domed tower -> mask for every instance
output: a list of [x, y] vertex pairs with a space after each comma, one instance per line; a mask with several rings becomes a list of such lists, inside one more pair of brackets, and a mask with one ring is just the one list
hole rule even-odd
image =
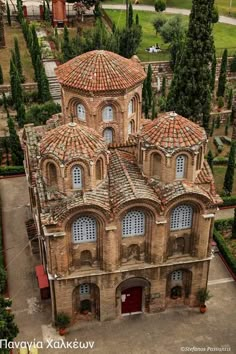
[[56, 69], [58, 79], [62, 86], [62, 103], [65, 123], [72, 121], [72, 120], [81, 126], [87, 126], [97, 130], [105, 139], [107, 143], [121, 144], [126, 142], [130, 134], [138, 132], [140, 127], [141, 113], [142, 84], [146, 76], [142, 66], [138, 63], [136, 59], [127, 59], [111, 52], [100, 50], [96, 50], [81, 55], [67, 62]]
[[169, 112], [161, 115], [153, 121], [148, 121], [142, 128], [140, 134], [139, 153], [139, 162], [143, 167], [143, 171], [145, 175], [151, 178], [158, 179], [165, 183], [172, 183], [177, 180], [187, 180], [193, 182], [201, 168], [202, 168], [207, 147], [207, 137], [204, 129], [191, 121], [173, 112]]
[[46, 187], [51, 188], [66, 194], [75, 192], [92, 190], [105, 179], [107, 175], [108, 153], [106, 149], [106, 145], [102, 137], [93, 130], [85, 126], [81, 126], [75, 122], [71, 122], [49, 131], [43, 138], [40, 143], [40, 157], [39, 164]]

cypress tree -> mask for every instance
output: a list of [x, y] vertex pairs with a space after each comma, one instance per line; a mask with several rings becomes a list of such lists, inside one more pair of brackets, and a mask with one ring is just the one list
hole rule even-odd
[[166, 77], [164, 76], [162, 80], [161, 95], [164, 97], [166, 97]]
[[212, 137], [214, 132], [215, 126], [215, 118], [213, 118], [212, 123], [211, 129], [210, 132], [210, 136]]
[[153, 100], [152, 93], [152, 68], [150, 64], [148, 65], [148, 69], [146, 81], [146, 86], [147, 94], [148, 106], [149, 110], [152, 106], [152, 98]]
[[232, 108], [233, 96], [233, 89], [231, 88], [229, 92], [228, 100], [227, 104], [227, 108], [230, 109]]
[[21, 82], [24, 82], [24, 79], [22, 69], [21, 57], [19, 47], [18, 40], [15, 36], [14, 40], [14, 44], [15, 60], [15, 64], [18, 71], [18, 73], [21, 79]]
[[230, 196], [232, 192], [233, 188], [234, 178], [235, 158], [235, 141], [232, 141], [231, 146], [229, 157], [228, 164], [224, 180], [224, 186], [223, 188], [226, 195]]
[[151, 118], [152, 120], [156, 118], [156, 104], [154, 99], [153, 98], [152, 107], [152, 114]]
[[139, 15], [137, 13], [135, 19], [135, 24], [138, 25], [139, 25]]
[[234, 208], [234, 218], [232, 226], [232, 238], [235, 239], [236, 239], [236, 208]]
[[211, 150], [210, 149], [207, 155], [207, 161], [213, 173], [213, 161], [214, 157]]
[[20, 141], [15, 129], [14, 122], [12, 118], [9, 118], [8, 121], [9, 135], [9, 144], [11, 152], [12, 160], [13, 165], [18, 166], [24, 165], [23, 164], [23, 152], [21, 148]]
[[0, 84], [1, 86], [4, 82], [3, 73], [1, 65], [0, 66]]
[[23, 103], [21, 103], [17, 111], [17, 117], [16, 117], [19, 127], [19, 128], [23, 128], [23, 127], [25, 123], [26, 118], [25, 116], [26, 112], [25, 111], [25, 107]]
[[173, 110], [182, 115], [194, 121], [200, 121], [207, 130], [208, 128], [210, 114], [211, 92], [211, 66], [214, 50], [214, 43], [212, 33], [212, 11], [214, 0], [193, 0], [189, 23], [188, 31], [185, 44], [180, 58], [178, 62], [175, 66], [173, 78], [167, 101], [167, 110]]
[[129, 3], [128, 16], [128, 27], [131, 28], [133, 24], [133, 8], [131, 2]]
[[9, 26], [11, 26], [11, 14], [9, 5], [8, 0], [6, 4], [7, 14], [7, 21]]
[[39, 100], [43, 103], [50, 100], [51, 98], [51, 94], [50, 94], [48, 78], [47, 77], [43, 65], [40, 66], [39, 74], [39, 78], [37, 82], [38, 86], [38, 96]]
[[69, 32], [67, 26], [64, 27], [63, 36], [63, 43], [62, 47], [64, 62], [68, 61], [69, 60], [73, 57], [71, 45], [69, 36]]
[[220, 73], [218, 83], [217, 97], [224, 97], [225, 92], [225, 88], [227, 79], [227, 58], [228, 54], [227, 53], [227, 49], [225, 49], [223, 53], [221, 64]]
[[216, 70], [216, 66], [217, 64], [215, 51], [214, 51], [212, 63], [211, 68], [211, 89], [213, 93], [214, 91], [215, 86]]
[[15, 85], [15, 69], [13, 61], [13, 59], [11, 59], [10, 62], [10, 70], [9, 74], [10, 78], [11, 94], [13, 101], [14, 103], [16, 98]]
[[7, 114], [8, 119], [9, 118], [9, 114], [7, 101], [5, 93], [3, 91], [3, 105], [5, 110]]

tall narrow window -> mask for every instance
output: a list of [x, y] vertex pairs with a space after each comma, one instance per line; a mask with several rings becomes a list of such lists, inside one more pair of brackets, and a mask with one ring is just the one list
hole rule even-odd
[[48, 185], [52, 187], [57, 185], [57, 172], [56, 167], [54, 163], [48, 163], [47, 168], [48, 181]]
[[174, 209], [171, 215], [171, 217], [170, 226], [171, 230], [176, 230], [187, 229], [192, 227], [192, 223], [193, 209], [190, 205], [180, 205]]
[[78, 104], [77, 107], [77, 117], [81, 120], [85, 121], [86, 119], [86, 115], [85, 108], [82, 104]]
[[113, 142], [113, 130], [110, 128], [106, 128], [103, 133], [103, 136], [107, 144], [109, 144]]
[[160, 177], [161, 173], [161, 156], [159, 154], [155, 153], [153, 154], [152, 155], [152, 162], [151, 166], [152, 170], [152, 176]]
[[134, 131], [134, 122], [132, 119], [128, 124], [128, 135], [132, 134]]
[[73, 185], [73, 189], [81, 189], [82, 187], [82, 170], [79, 166], [75, 166], [72, 171]]
[[103, 178], [103, 173], [102, 164], [102, 160], [101, 158], [97, 160], [96, 165], [96, 179], [97, 181], [101, 181]]
[[134, 106], [133, 108], [134, 104], [133, 99], [131, 100], [130, 101], [128, 105], [128, 116], [132, 115], [132, 114], [134, 111]]
[[102, 111], [102, 118], [104, 122], [109, 122], [113, 120], [113, 108], [110, 106], [106, 106]]
[[134, 210], [129, 212], [125, 215], [125, 216], [122, 221], [122, 236], [129, 236], [144, 235], [145, 231], [145, 216], [143, 212], [142, 211]]
[[73, 242], [76, 243], [80, 243], [91, 242], [96, 241], [97, 234], [96, 227], [96, 220], [93, 218], [88, 216], [84, 216], [79, 218], [73, 223], [72, 228], [72, 232]]
[[177, 179], [181, 179], [185, 177], [186, 163], [186, 157], [183, 155], [179, 155], [176, 159], [176, 177]]

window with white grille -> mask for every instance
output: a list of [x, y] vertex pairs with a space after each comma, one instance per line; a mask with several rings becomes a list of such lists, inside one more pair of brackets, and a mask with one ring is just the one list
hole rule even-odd
[[113, 108], [111, 106], [107, 106], [103, 109], [102, 114], [102, 118], [104, 122], [109, 122], [113, 120]]
[[191, 206], [187, 205], [182, 205], [177, 207], [173, 210], [173, 211], [171, 215], [171, 223], [170, 221], [171, 227], [170, 225], [171, 230], [175, 230], [186, 229], [191, 228], [192, 224], [192, 220], [193, 210]]
[[112, 143], [113, 141], [113, 130], [110, 128], [106, 128], [103, 133], [103, 136], [107, 144]]
[[133, 102], [134, 104], [133, 100], [130, 100], [129, 104], [128, 105], [128, 116], [132, 115], [132, 114], [134, 111], [133, 106]]
[[78, 104], [77, 107], [77, 117], [81, 120], [85, 121], [86, 119], [86, 115], [85, 108], [82, 104]]
[[185, 176], [185, 165], [186, 157], [183, 155], [181, 155], [176, 158], [176, 178], [179, 179], [184, 178]]
[[145, 231], [145, 216], [143, 212], [135, 210], [128, 212], [125, 216], [122, 222], [122, 234], [123, 236], [127, 236], [144, 235]]
[[73, 223], [72, 228], [73, 241], [74, 243], [78, 243], [91, 242], [96, 241], [97, 232], [96, 227], [96, 220], [93, 218], [88, 216], [84, 216], [79, 218]]
[[171, 276], [171, 280], [174, 281], [179, 281], [183, 279], [183, 272], [180, 270], [172, 272]]
[[132, 134], [133, 133], [133, 129], [134, 125], [133, 121], [130, 121], [128, 125], [128, 135]]
[[80, 294], [82, 295], [86, 294], [90, 294], [90, 285], [88, 284], [84, 284], [80, 285]]
[[78, 189], [82, 188], [82, 170], [79, 166], [75, 166], [73, 169], [72, 173], [73, 181], [73, 187], [74, 189]]

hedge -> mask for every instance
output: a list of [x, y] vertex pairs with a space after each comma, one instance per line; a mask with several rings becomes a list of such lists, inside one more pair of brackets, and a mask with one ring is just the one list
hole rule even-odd
[[224, 146], [222, 142], [220, 137], [218, 136], [217, 135], [214, 139], [214, 142], [217, 147], [218, 152], [222, 152], [224, 148]]
[[221, 136], [221, 140], [226, 144], [231, 145], [231, 138], [230, 138], [227, 136]]
[[229, 196], [225, 197], [222, 197], [223, 201], [224, 201], [223, 206], [231, 206], [235, 207], [234, 206], [236, 207], [236, 196]]
[[215, 220], [215, 224], [214, 224], [216, 229], [219, 231], [223, 230], [224, 229], [231, 228], [233, 223], [234, 218], [226, 218], [228, 219], [223, 219]]
[[21, 174], [25, 174], [24, 166], [7, 166], [5, 167], [0, 167], [0, 176], [5, 176]]
[[213, 235], [214, 239], [216, 242], [219, 249], [219, 250], [224, 257], [229, 266], [235, 275], [236, 275], [236, 259], [231, 252], [226, 243], [224, 239], [220, 233], [215, 227]]

